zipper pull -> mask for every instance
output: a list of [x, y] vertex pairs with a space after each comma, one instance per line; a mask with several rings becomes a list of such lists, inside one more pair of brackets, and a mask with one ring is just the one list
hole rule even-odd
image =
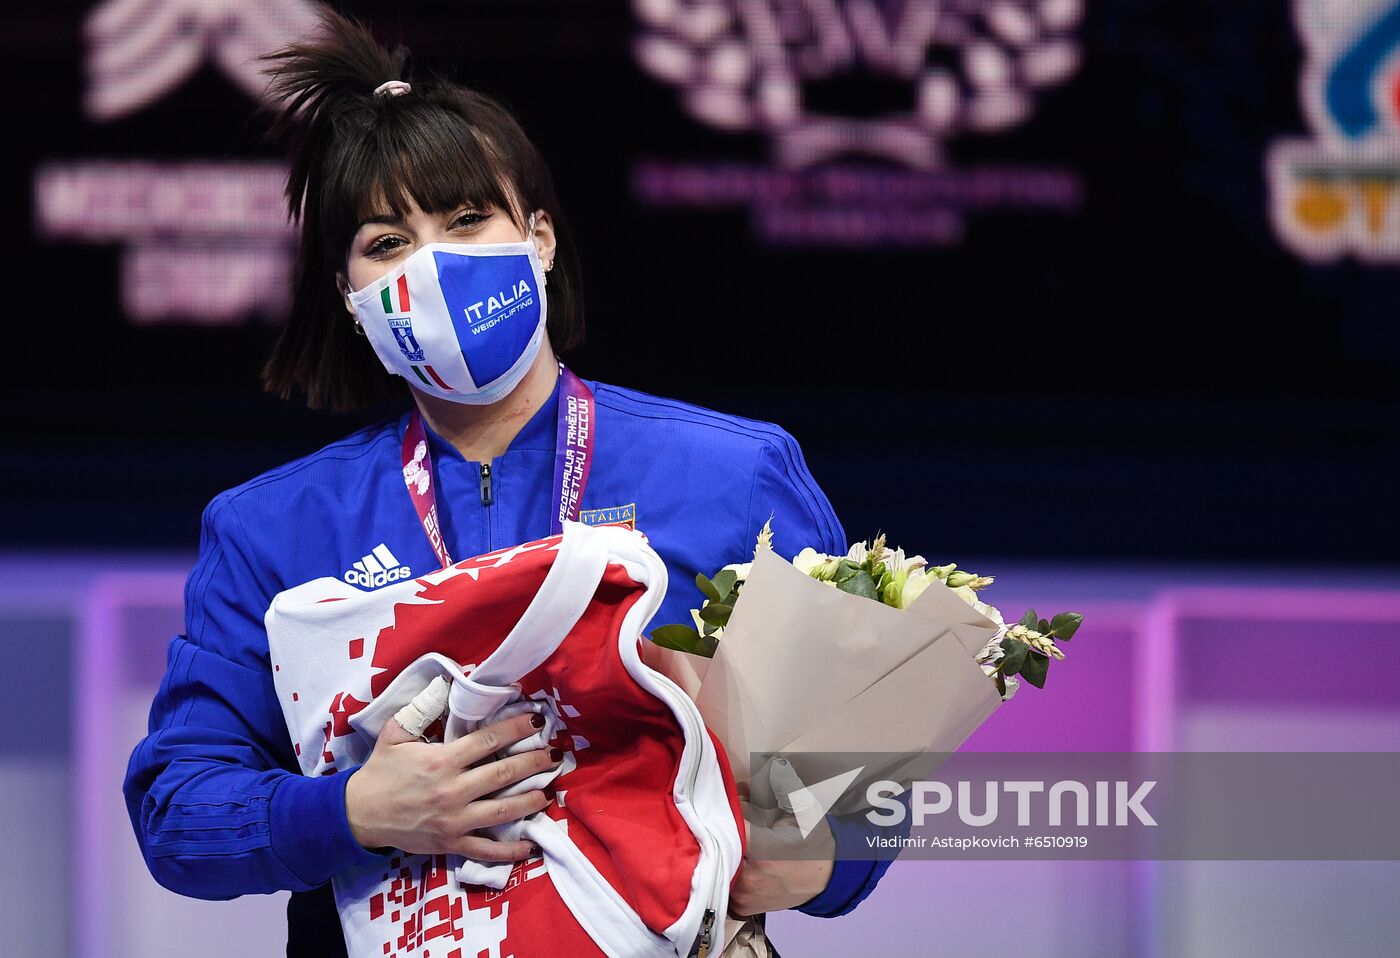
[[707, 958], [712, 946], [712, 931], [716, 916], [715, 909], [706, 909], [703, 917], [699, 934], [687, 958]]
[[484, 507], [492, 504], [491, 467], [489, 463], [482, 463], [480, 469], [480, 491], [481, 503]]

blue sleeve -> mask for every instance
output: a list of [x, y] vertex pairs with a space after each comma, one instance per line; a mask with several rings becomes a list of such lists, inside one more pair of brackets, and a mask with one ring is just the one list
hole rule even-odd
[[272, 680], [262, 616], [270, 600], [231, 500], [220, 496], [204, 512], [199, 558], [186, 585], [186, 631], [169, 642], [166, 671], [150, 711], [148, 733], [131, 754], [123, 787], [129, 815], [148, 868], [160, 885], [186, 896], [215, 900], [285, 889], [303, 891], [324, 884], [335, 873], [356, 864], [384, 859], [359, 845], [350, 830], [345, 809], [345, 785], [355, 768], [320, 778], [303, 777], [297, 768]]
[[765, 438], [754, 474], [748, 511], [748, 523], [738, 555], [752, 555], [755, 535], [771, 516], [774, 551], [789, 560], [804, 548], [809, 547], [828, 554], [846, 554], [848, 547], [843, 529], [829, 501], [811, 475], [796, 440], [785, 432], [779, 430]]
[[[789, 560], [807, 546], [827, 554], [844, 555], [848, 549], [845, 532], [830, 503], [813, 478], [795, 439], [779, 429], [767, 442], [756, 469], [749, 510], [749, 530], [742, 548], [751, 552], [753, 536], [771, 516], [775, 551]], [[867, 837], [877, 831], [861, 814], [846, 817], [826, 816], [836, 841], [836, 858], [826, 890], [796, 910], [818, 917], [835, 917], [848, 913], [871, 893], [891, 862], [870, 860]]]
[[[843, 816], [827, 815], [826, 819], [831, 829], [836, 845], [833, 873], [824, 891], [796, 909], [814, 917], [832, 918], [847, 914], [871, 894], [894, 860], [893, 855], [872, 860], [870, 838], [877, 835], [888, 836], [888, 831], [869, 822], [862, 811]], [[907, 811], [896, 830], [899, 836], [908, 837], [912, 819], [908, 813], [910, 793], [906, 790], [900, 797]]]

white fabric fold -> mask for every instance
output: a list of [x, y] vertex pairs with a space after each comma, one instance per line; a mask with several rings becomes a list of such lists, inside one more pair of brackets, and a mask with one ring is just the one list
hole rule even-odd
[[[544, 726], [532, 735], [512, 744], [493, 756], [498, 759], [535, 749], [547, 748], [560, 727], [559, 717], [548, 703], [520, 698], [519, 689], [514, 689], [516, 698], [507, 700], [484, 718], [471, 723], [469, 731], [530, 712], [542, 715], [545, 720]], [[478, 884], [497, 889], [504, 888], [514, 866], [514, 862], [492, 862], [465, 857], [455, 870], [459, 881], [468, 884]], [[563, 773], [566, 762], [538, 773], [490, 794], [488, 798], [503, 798], [545, 787]], [[478, 829], [477, 833], [499, 841], [529, 840], [527, 834], [532, 818], [548, 818], [542, 812], [500, 825]], [[449, 721], [464, 721], [454, 710]], [[449, 696], [448, 709], [453, 710], [453, 702]]]

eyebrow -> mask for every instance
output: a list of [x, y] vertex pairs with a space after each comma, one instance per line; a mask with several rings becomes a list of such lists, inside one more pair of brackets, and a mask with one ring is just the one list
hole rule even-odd
[[404, 225], [402, 218], [391, 213], [383, 213], [362, 220], [357, 226], [356, 231], [368, 225]]

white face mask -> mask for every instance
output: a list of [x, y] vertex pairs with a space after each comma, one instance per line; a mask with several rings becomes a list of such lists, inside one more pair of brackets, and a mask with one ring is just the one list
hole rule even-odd
[[[421, 391], [450, 401], [478, 405], [492, 404], [507, 395], [519, 384], [538, 355], [546, 328], [545, 277], [533, 239], [516, 242], [491, 244], [437, 243], [419, 248], [394, 269], [349, 296], [351, 306], [377, 356], [391, 374], [402, 376]], [[533, 231], [535, 216], [532, 212], [528, 233]]]

